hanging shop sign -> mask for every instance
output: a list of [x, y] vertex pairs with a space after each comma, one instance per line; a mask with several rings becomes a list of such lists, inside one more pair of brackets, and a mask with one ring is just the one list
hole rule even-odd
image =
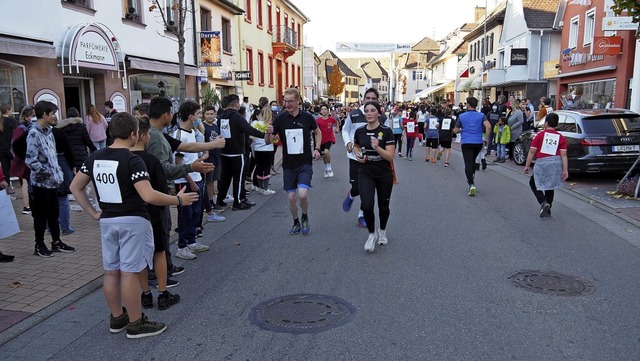
[[221, 58], [221, 52], [220, 31], [204, 31], [200, 33], [200, 67], [207, 67], [220, 66], [222, 65]]
[[526, 48], [513, 48], [512, 50], [511, 48], [510, 60], [510, 64], [513, 65], [527, 65], [528, 61], [528, 49]]
[[238, 80], [251, 80], [251, 72], [249, 71], [236, 71], [234, 72], [235, 76], [235, 79]]
[[593, 55], [620, 55], [622, 52], [622, 37], [616, 36], [606, 37], [602, 37], [594, 36], [593, 49], [592, 51]]

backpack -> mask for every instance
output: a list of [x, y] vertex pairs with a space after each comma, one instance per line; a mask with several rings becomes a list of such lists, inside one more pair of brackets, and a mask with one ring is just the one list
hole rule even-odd
[[24, 131], [23, 132], [20, 137], [14, 140], [11, 145], [14, 155], [23, 160], [27, 159], [26, 158], [27, 144], [27, 136], [30, 128], [23, 124], [20, 124], [16, 130], [20, 128]]

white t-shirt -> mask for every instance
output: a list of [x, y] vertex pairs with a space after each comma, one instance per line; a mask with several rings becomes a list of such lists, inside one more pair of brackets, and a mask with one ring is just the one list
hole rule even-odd
[[[186, 143], [196, 142], [196, 134], [195, 130], [189, 131], [184, 130], [180, 128], [174, 132], [173, 137], [176, 139]], [[192, 163], [198, 159], [198, 153], [180, 152], [176, 152], [184, 155], [183, 163], [188, 164]], [[193, 181], [197, 182], [202, 180], [201, 174], [198, 172], [190, 172], [189, 174]], [[180, 178], [173, 181], [178, 184], [182, 184], [187, 183], [187, 180], [184, 178]], [[174, 156], [175, 158], [175, 152]]]

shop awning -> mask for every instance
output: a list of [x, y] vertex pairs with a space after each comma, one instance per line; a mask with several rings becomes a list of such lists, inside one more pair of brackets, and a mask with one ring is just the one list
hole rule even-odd
[[469, 68], [466, 68], [459, 76], [459, 78], [468, 78], [469, 76]]
[[458, 85], [456, 89], [456, 92], [469, 92], [471, 87], [472, 79], [466, 78], [468, 79], [462, 79]]
[[478, 90], [482, 89], [482, 76], [478, 76], [471, 82], [470, 87], [471, 90]]
[[4, 36], [0, 36], [0, 53], [15, 55], [35, 57], [43, 58], [56, 59], [56, 50], [54, 46], [47, 42], [14, 38]]
[[[128, 57], [129, 63], [129, 68], [134, 69], [155, 72], [166, 73], [170, 74], [179, 75], [179, 65], [174, 63], [156, 61], [140, 58], [130, 56]], [[198, 71], [197, 67], [185, 64], [185, 75], [192, 76], [198, 76]]]
[[443, 89], [449, 85], [450, 84], [454, 82], [453, 80], [448, 80], [441, 84], [435, 85], [423, 90], [420, 92], [414, 95], [414, 98], [417, 99], [425, 98], [431, 94], [438, 91]]

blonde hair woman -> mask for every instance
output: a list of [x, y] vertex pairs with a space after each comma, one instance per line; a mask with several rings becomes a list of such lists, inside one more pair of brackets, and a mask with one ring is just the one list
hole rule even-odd
[[87, 115], [85, 119], [85, 125], [89, 134], [91, 140], [94, 144], [98, 150], [106, 147], [107, 132], [108, 124], [106, 120], [103, 115], [99, 113], [95, 105], [91, 104], [87, 110]]

